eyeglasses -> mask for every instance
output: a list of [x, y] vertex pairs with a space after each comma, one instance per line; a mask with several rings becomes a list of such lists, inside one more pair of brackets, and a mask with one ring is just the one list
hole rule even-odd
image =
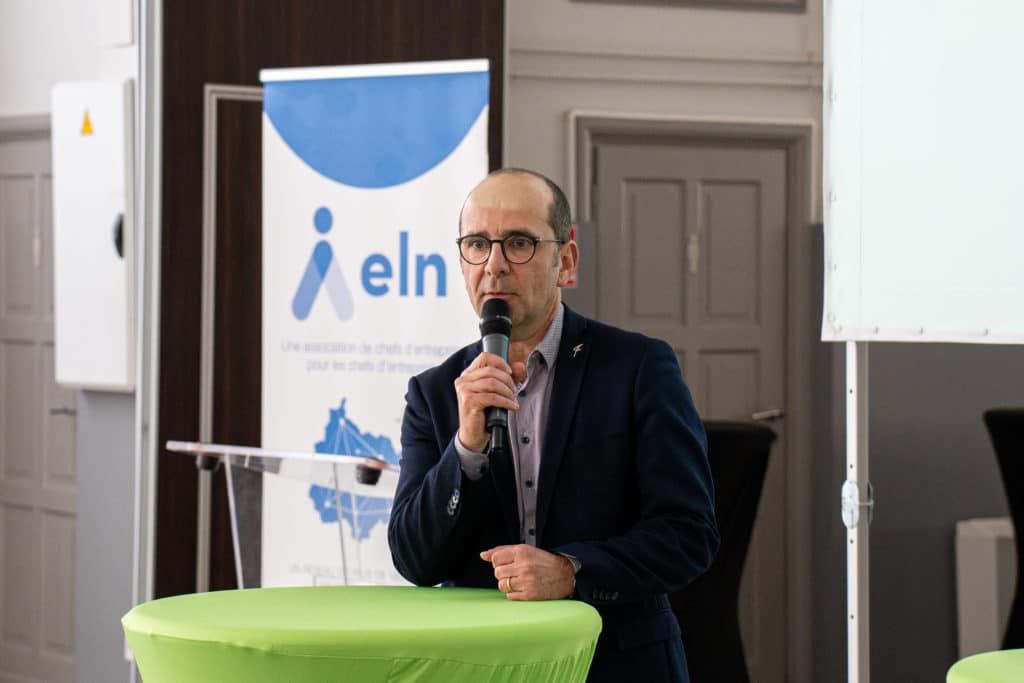
[[460, 237], [456, 239], [462, 259], [471, 265], [480, 265], [486, 263], [490, 256], [493, 244], [497, 243], [501, 246], [502, 255], [507, 262], [520, 265], [528, 262], [534, 257], [538, 243], [548, 243], [565, 244], [565, 240], [557, 239], [543, 239], [526, 235], [511, 235], [503, 239], [489, 239], [476, 235]]

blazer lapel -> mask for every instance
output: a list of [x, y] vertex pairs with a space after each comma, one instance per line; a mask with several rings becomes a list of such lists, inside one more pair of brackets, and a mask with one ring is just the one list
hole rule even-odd
[[[498, 458], [492, 458], [488, 464], [490, 475], [496, 494], [496, 498], [501, 508], [507, 531], [512, 543], [518, 543], [520, 539], [520, 527], [514, 468], [511, 459], [511, 447], [506, 439], [505, 456]], [[478, 342], [469, 348], [465, 360], [464, 367], [468, 367], [472, 362], [482, 351], [482, 344]], [[456, 400], [455, 415], [458, 416], [458, 405], [453, 392], [452, 397]]]
[[581, 387], [590, 352], [590, 346], [587, 342], [586, 319], [566, 307], [562, 336], [555, 366], [555, 375], [549, 404], [547, 424], [542, 449], [539, 474], [537, 510], [537, 542], [539, 547], [554, 491], [556, 478], [575, 416]]

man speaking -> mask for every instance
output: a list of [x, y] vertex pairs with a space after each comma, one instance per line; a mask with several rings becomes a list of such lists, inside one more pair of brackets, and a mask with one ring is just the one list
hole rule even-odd
[[[511, 326], [507, 361], [476, 342], [410, 381], [402, 427], [402, 469], [389, 524], [389, 541], [396, 569], [414, 584], [499, 588], [511, 600], [579, 599], [596, 607], [604, 622], [587, 681], [688, 681], [679, 628], [665, 595], [686, 585], [709, 567], [718, 544], [705, 434], [671, 347], [663, 342], [586, 319], [561, 304], [561, 289], [575, 270], [579, 248], [570, 238], [570, 212], [563, 192], [545, 176], [525, 170], [507, 169], [492, 173], [471, 192], [461, 211], [458, 241], [462, 272], [471, 304], [478, 315], [492, 298], [507, 302]], [[493, 449], [487, 416], [496, 408], [508, 410], [506, 440]]]

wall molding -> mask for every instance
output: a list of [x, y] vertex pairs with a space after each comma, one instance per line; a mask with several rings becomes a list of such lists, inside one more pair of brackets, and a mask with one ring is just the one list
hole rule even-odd
[[823, 86], [821, 55], [809, 54], [805, 57], [725, 52], [702, 55], [664, 52], [645, 53], [621, 50], [599, 50], [557, 49], [525, 46], [509, 48], [509, 80], [533, 80], [631, 83], [799, 89], [820, 91]]
[[[690, 8], [694, 7], [724, 11], [760, 11], [801, 13], [806, 11], [807, 0], [634, 0], [637, 4], [659, 6], [674, 8]], [[576, 3], [605, 4], [627, 4], [625, 0], [569, 0]]]
[[46, 113], [36, 115], [0, 116], [0, 140], [8, 141], [22, 139], [35, 139], [41, 137], [49, 137], [51, 126], [50, 116]]

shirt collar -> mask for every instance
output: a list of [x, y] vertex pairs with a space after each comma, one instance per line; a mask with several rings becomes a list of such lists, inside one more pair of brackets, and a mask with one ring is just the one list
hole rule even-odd
[[[543, 338], [535, 349], [530, 354], [527, 365], [529, 369], [531, 362], [539, 362], [541, 359], [549, 368], [553, 366], [556, 359], [561, 340], [564, 320], [564, 305], [560, 303], [556, 314]], [[539, 356], [538, 361], [534, 361], [535, 354]]]

